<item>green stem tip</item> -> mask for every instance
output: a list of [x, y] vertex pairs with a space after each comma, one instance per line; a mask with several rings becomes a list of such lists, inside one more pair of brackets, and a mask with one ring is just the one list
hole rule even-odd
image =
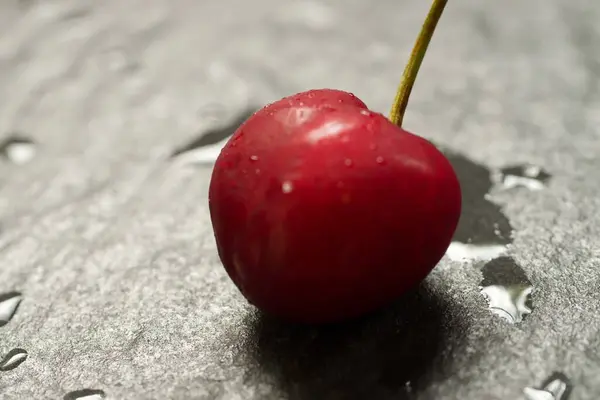
[[409, 98], [419, 70], [436, 27], [448, 0], [434, 0], [422, 27], [421, 31], [416, 41], [409, 59], [404, 71], [390, 114], [390, 120], [399, 127], [402, 127], [403, 120]]

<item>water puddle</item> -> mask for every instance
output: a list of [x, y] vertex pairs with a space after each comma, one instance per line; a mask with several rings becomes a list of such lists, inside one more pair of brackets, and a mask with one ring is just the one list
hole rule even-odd
[[567, 400], [570, 396], [572, 390], [572, 386], [569, 379], [562, 373], [555, 372], [544, 382], [540, 388], [526, 387], [523, 392], [525, 396], [526, 400]]
[[520, 323], [526, 315], [532, 312], [531, 294], [533, 293], [534, 287], [526, 275], [524, 270], [510, 257], [503, 256], [495, 259], [485, 264], [482, 269], [483, 279], [480, 285], [480, 290], [482, 294], [488, 301], [491, 312], [512, 324]]
[[15, 314], [23, 298], [21, 293], [17, 292], [8, 292], [10, 293], [0, 294], [0, 327], [2, 327], [9, 323]]
[[36, 154], [37, 149], [35, 143], [31, 140], [22, 136], [16, 135], [6, 139], [0, 143], [0, 155], [10, 162], [16, 165], [23, 165], [32, 161]]
[[234, 118], [223, 126], [204, 132], [198, 137], [187, 144], [175, 150], [172, 154], [171, 158], [177, 158], [186, 163], [193, 164], [199, 164], [204, 165], [214, 163], [224, 146], [240, 125], [244, 123], [249, 117], [257, 111], [256, 109], [248, 109]]
[[0, 371], [9, 371], [15, 369], [27, 359], [28, 355], [27, 351], [19, 348], [14, 349], [9, 351], [5, 356], [0, 362]]
[[466, 244], [458, 242], [452, 242], [447, 249], [446, 255], [453, 261], [485, 261], [493, 259], [502, 255], [506, 252], [507, 248], [506, 245], [498, 244]]

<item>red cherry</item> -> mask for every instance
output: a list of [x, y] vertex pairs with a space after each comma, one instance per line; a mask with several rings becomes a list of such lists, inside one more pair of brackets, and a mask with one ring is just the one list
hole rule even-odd
[[344, 106], [359, 107], [357, 108], [367, 109], [367, 106], [353, 94], [341, 90], [331, 89], [315, 89], [295, 94], [284, 98], [267, 106], [266, 109], [271, 112], [274, 112], [280, 109], [293, 106], [302, 107], [315, 107], [319, 108], [324, 106], [329, 107], [335, 106], [339, 107]]
[[388, 303], [422, 280], [442, 257], [450, 242], [460, 216], [461, 202], [459, 183], [449, 162], [431, 143], [394, 125], [382, 115], [367, 110], [357, 98], [352, 105], [336, 101], [356, 98], [338, 91], [320, 90], [292, 95], [294, 106], [288, 97], [266, 107], [252, 116], [232, 137], [215, 164], [209, 194], [211, 215], [220, 257], [231, 278], [250, 302], [267, 312], [300, 322], [328, 322], [360, 315]]
[[[223, 149], [215, 164], [209, 190], [210, 212], [220, 258], [231, 279], [251, 303], [269, 313], [297, 322], [316, 323], [333, 322], [361, 315], [391, 302], [426, 277], [446, 251], [457, 225], [461, 209], [460, 185], [453, 169], [447, 159], [428, 141], [404, 130], [380, 114], [367, 109], [366, 105], [352, 94], [337, 90], [323, 89], [300, 93], [270, 104], [250, 117], [235, 133]], [[404, 84], [394, 110], [406, 102], [416, 74], [413, 64], [410, 78]], [[402, 121], [402, 111], [393, 113], [393, 120]], [[434, 8], [440, 4], [446, 0], [434, 0]]]

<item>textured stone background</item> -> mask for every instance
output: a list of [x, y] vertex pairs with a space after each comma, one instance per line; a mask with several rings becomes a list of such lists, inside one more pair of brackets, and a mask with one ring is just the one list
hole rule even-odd
[[[0, 354], [23, 347], [30, 357], [15, 370], [0, 373], [0, 399], [60, 399], [68, 392], [87, 388], [104, 390], [108, 399], [519, 399], [526, 386], [538, 387], [554, 370], [565, 374], [573, 382], [572, 400], [600, 398], [600, 302], [599, 243], [600, 95], [600, 2], [591, 0], [451, 0], [422, 69], [407, 116], [406, 127], [461, 155], [456, 161], [466, 191], [482, 183], [489, 195], [475, 189], [468, 204], [484, 205], [479, 215], [470, 205], [466, 211], [515, 228], [509, 252], [534, 287], [533, 312], [517, 325], [492, 315], [478, 287], [482, 279], [481, 263], [443, 260], [422, 287], [390, 309], [343, 326], [316, 329], [285, 326], [256, 314], [237, 293], [219, 264], [209, 222], [206, 197], [210, 166], [170, 160], [170, 153], [212, 129], [227, 125], [248, 109], [297, 91], [315, 87], [333, 87], [353, 91], [375, 110], [388, 112], [401, 71], [430, 2], [419, 0], [109, 0], [1, 0], [0, 5], [0, 139], [20, 134], [37, 142], [37, 155], [24, 166], [0, 160], [0, 292], [21, 291], [24, 300], [11, 322], [0, 329]], [[488, 170], [521, 163], [537, 163], [553, 176], [543, 190], [485, 188]]]

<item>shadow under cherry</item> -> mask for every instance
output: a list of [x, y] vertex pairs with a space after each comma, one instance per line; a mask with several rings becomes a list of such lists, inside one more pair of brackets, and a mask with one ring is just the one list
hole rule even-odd
[[[259, 372], [268, 374], [292, 400], [359, 399], [410, 399], [443, 374], [443, 370], [452, 356], [448, 349], [456, 350], [461, 343], [458, 325], [450, 321], [458, 311], [424, 283], [400, 299], [392, 306], [362, 318], [343, 323], [316, 327], [288, 324], [258, 312], [250, 316], [250, 329], [251, 355], [260, 366]], [[448, 340], [454, 341], [450, 347]]]

